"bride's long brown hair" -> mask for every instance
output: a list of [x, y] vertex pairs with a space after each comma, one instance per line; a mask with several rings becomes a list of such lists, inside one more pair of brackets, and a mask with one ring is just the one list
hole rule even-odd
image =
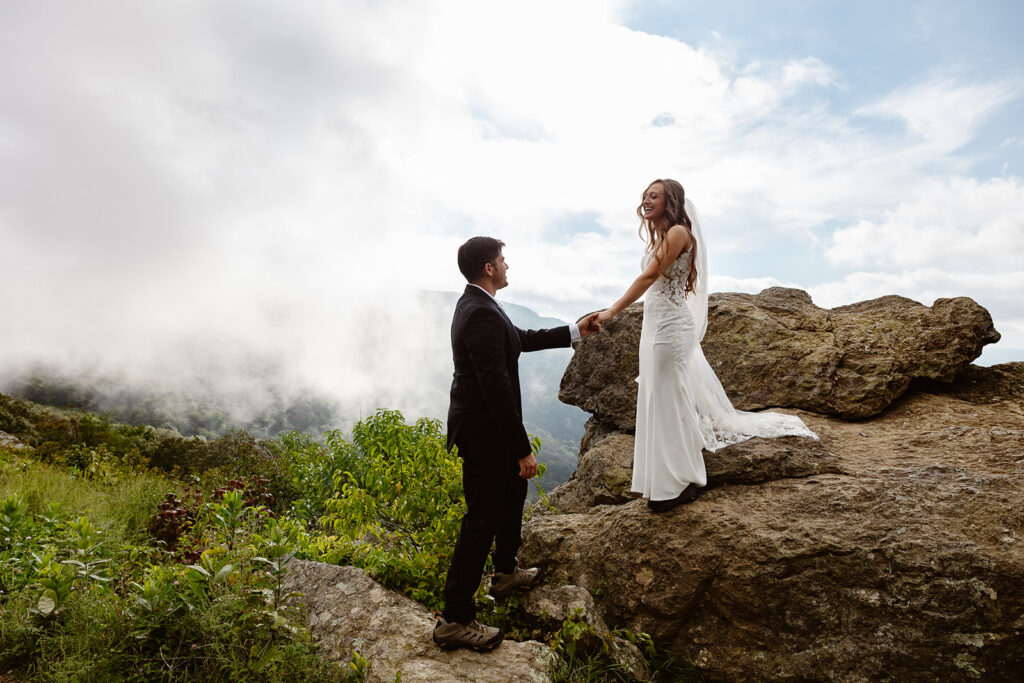
[[697, 246], [692, 241], [692, 223], [685, 209], [685, 190], [679, 182], [671, 179], [658, 179], [651, 182], [644, 191], [645, 196], [650, 187], [659, 183], [663, 185], [666, 202], [664, 215], [666, 222], [666, 227], [664, 231], [660, 230], [649, 220], [643, 215], [643, 198], [635, 211], [641, 220], [639, 235], [647, 244], [647, 250], [656, 251], [660, 246], [667, 229], [677, 225], [684, 225], [691, 234], [691, 247], [689, 261], [689, 272], [685, 287], [685, 293], [693, 293], [697, 278], [696, 265], [696, 256]]

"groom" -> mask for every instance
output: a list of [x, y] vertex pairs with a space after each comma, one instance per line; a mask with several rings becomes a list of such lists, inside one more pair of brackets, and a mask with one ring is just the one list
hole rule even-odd
[[444, 609], [434, 629], [433, 640], [444, 649], [466, 647], [489, 651], [503, 640], [503, 631], [476, 622], [474, 595], [479, 585], [488, 553], [494, 541], [492, 595], [500, 599], [519, 589], [533, 588], [539, 578], [538, 568], [518, 568], [516, 558], [521, 541], [521, 522], [528, 480], [536, 474], [537, 466], [523, 422], [518, 367], [519, 353], [568, 346], [573, 341], [599, 331], [596, 312], [575, 324], [544, 330], [521, 330], [513, 324], [495, 298], [497, 290], [506, 287], [508, 266], [502, 253], [503, 241], [488, 237], [472, 237], [458, 249], [458, 267], [469, 283], [456, 306], [451, 329], [454, 369], [448, 418], [448, 449], [455, 445], [463, 462], [463, 484], [467, 508], [446, 581]]

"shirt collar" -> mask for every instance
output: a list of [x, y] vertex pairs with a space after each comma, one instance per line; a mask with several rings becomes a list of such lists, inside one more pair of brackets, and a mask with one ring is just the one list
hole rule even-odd
[[468, 283], [468, 286], [474, 287], [478, 289], [484, 293], [493, 300], [500, 305], [500, 302], [497, 302], [497, 299], [486, 290], [478, 285], [472, 283]]

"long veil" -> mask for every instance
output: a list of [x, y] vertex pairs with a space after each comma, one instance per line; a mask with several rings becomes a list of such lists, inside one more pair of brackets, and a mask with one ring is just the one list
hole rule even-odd
[[793, 435], [819, 439], [797, 416], [771, 412], [751, 412], [736, 410], [733, 406], [717, 376], [705, 357], [700, 344], [707, 329], [709, 300], [707, 254], [699, 215], [693, 203], [687, 197], [684, 206], [692, 224], [691, 231], [696, 247], [695, 265], [697, 269], [697, 278], [693, 292], [686, 297], [686, 302], [695, 325], [698, 343], [694, 345], [686, 370], [685, 380], [692, 392], [706, 449], [712, 451], [756, 436], [773, 437]]

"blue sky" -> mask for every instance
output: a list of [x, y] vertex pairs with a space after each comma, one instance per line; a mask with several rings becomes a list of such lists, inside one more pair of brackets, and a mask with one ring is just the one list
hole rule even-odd
[[[741, 68], [756, 62], [770, 64], [810, 58], [819, 60], [833, 71], [834, 81], [829, 87], [809, 89], [792, 98], [783, 116], [799, 116], [799, 111], [820, 107], [849, 119], [852, 126], [880, 139], [892, 138], [898, 145], [907, 133], [906, 122], [896, 117], [864, 116], [863, 107], [902, 91], [913, 91], [923, 83], [936, 82], [957, 85], [1004, 83], [1009, 91], [1003, 102], [984, 111], [971, 134], [953, 154], [937, 155], [920, 166], [920, 179], [948, 177], [953, 165], [959, 177], [983, 182], [995, 178], [1019, 180], [1024, 166], [1024, 98], [1020, 94], [1024, 51], [1020, 47], [1019, 32], [1024, 23], [1024, 5], [1012, 2], [805, 2], [647, 2], [627, 7], [623, 22], [632, 28], [700, 47]], [[821, 244], [794, 238], [782, 249], [774, 249], [772, 276], [805, 286], [823, 285], [864, 270], [847, 263], [822, 260]], [[738, 278], [755, 278], [766, 273], [760, 249], [734, 253], [719, 263], [725, 272]], [[820, 240], [847, 226], [853, 216], [848, 212], [821, 221], [810, 228]], [[1021, 358], [1019, 335], [1009, 340], [1017, 349], [989, 348], [986, 359], [994, 362]], [[1020, 205], [1013, 230], [1018, 234], [1024, 232], [1024, 207]], [[1019, 241], [1009, 246], [1019, 269], [1024, 263]], [[1007, 281], [1006, 291], [1013, 292], [1019, 279]], [[998, 313], [1017, 314], [996, 303]], [[892, 276], [899, 272], [891, 266], [883, 271]], [[901, 292], [915, 295], [913, 286]], [[865, 209], [874, 201], [867, 197]]]
[[[686, 2], [589, 0], [501, 3], [470, 1], [188, 0], [172, 3], [53, 0], [0, 6], [0, 238], [6, 259], [0, 274], [0, 315], [20, 323], [0, 328], [1, 365], [10, 367], [44, 356], [73, 363], [148, 364], [166, 373], [168, 358], [184, 347], [249, 345], [294, 364], [295, 374], [341, 391], [377, 381], [350, 360], [368, 351], [353, 320], [390, 315], [396, 330], [387, 343], [414, 359], [417, 337], [444, 335], [448, 320], [425, 319], [394, 303], [411, 289], [460, 290], [454, 249], [473, 233], [505, 239], [511, 285], [501, 297], [565, 319], [611, 304], [637, 273], [642, 251], [634, 210], [649, 179], [680, 179], [701, 212], [709, 245], [712, 289], [751, 292], [779, 284], [804, 288], [824, 308], [895, 293], [930, 304], [937, 297], [969, 295], [990, 310], [1004, 340], [987, 350], [981, 362], [1024, 360], [1024, 55], [1017, 39], [1024, 11], [1013, 2]], [[415, 368], [398, 368], [389, 382], [416, 381]]]

